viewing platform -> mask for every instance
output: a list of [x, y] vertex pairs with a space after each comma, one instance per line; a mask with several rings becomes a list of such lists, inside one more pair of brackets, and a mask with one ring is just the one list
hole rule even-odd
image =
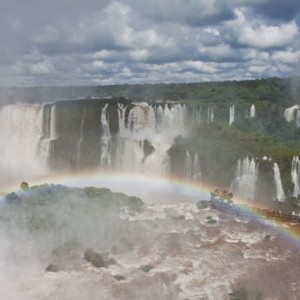
[[240, 204], [236, 203], [232, 200], [233, 198], [233, 194], [224, 190], [215, 190], [211, 192], [210, 204], [212, 208], [217, 209], [223, 212], [229, 213], [238, 216], [247, 217], [251, 217], [256, 216], [277, 221], [281, 222], [296, 223], [300, 223], [300, 215], [295, 214], [294, 212], [290, 213], [284, 213], [279, 210], [260, 208], [253, 206], [244, 204]]

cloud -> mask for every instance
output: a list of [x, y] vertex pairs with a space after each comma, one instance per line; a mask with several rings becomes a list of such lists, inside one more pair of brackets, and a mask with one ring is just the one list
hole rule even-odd
[[267, 17], [271, 19], [275, 19], [284, 21], [288, 22], [293, 20], [296, 16], [300, 14], [300, 2], [297, 0], [284, 0], [286, 1], [278, 0], [231, 0], [231, 3], [239, 6], [243, 6], [252, 9], [254, 12]]
[[0, 17], [0, 85], [69, 85], [162, 82], [180, 82], [258, 78], [272, 76], [285, 76], [295, 73], [299, 65], [300, 36], [295, 17], [299, 12], [299, 1], [259, 0], [186, 0], [159, 0], [148, 1], [130, 0], [88, 0], [84, 2], [79, 0], [54, 0], [50, 2], [31, 0], [24, 2], [17, 0], [3, 0], [1, 4]]
[[277, 26], [272, 26], [260, 25], [256, 28], [250, 27], [245, 27], [241, 30], [240, 35], [237, 41], [242, 45], [258, 48], [264, 49], [271, 48], [280, 48], [285, 47], [289, 45], [299, 36], [298, 32], [298, 28], [294, 21], [290, 23]]
[[235, 17], [234, 16], [233, 12], [227, 1], [219, 0], [188, 0], [183, 3], [181, 0], [175, 0], [143, 1], [136, 0], [131, 2], [142, 14], [156, 22], [169, 22], [185, 24], [196, 27], [206, 25], [219, 23], [225, 20], [229, 20]]

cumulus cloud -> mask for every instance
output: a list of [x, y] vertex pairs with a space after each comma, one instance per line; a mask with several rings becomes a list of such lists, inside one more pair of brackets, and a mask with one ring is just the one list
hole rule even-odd
[[257, 78], [272, 76], [285, 76], [295, 73], [300, 59], [299, 52], [300, 44], [299, 29], [295, 20], [300, 11], [298, 0], [186, 0], [155, 0], [151, 1], [127, 0], [112, 1], [106, 0], [54, 0], [50, 2], [34, 0], [2, 0], [0, 12], [0, 85], [66, 85], [165, 82], [179, 82]]

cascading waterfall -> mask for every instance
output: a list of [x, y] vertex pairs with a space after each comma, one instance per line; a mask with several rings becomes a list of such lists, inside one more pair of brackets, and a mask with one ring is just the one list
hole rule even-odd
[[109, 125], [107, 121], [106, 113], [108, 104], [107, 104], [102, 108], [101, 117], [102, 133], [101, 137], [101, 141], [100, 145], [101, 149], [100, 164], [101, 169], [109, 169], [111, 166], [111, 135]]
[[50, 127], [50, 137], [52, 140], [57, 139], [56, 122], [56, 104], [54, 104], [51, 106], [51, 110]]
[[184, 170], [184, 177], [186, 182], [191, 181], [192, 175], [193, 175], [192, 171], [193, 173], [192, 166], [192, 161], [189, 151], [186, 151], [185, 159]]
[[119, 131], [124, 131], [125, 127], [126, 127], [125, 124], [125, 115], [127, 107], [128, 106], [124, 107], [124, 105], [120, 103], [116, 104], [118, 105], [118, 119]]
[[296, 127], [299, 128], [300, 126], [300, 109], [298, 109], [296, 115]]
[[247, 157], [242, 160], [238, 160], [237, 166], [237, 170], [236, 172], [237, 176], [232, 183], [230, 189], [235, 193], [244, 198], [254, 200], [255, 198], [256, 190], [256, 186], [258, 175], [258, 163], [255, 162], [254, 158], [250, 159], [251, 158]]
[[276, 200], [281, 201], [279, 202], [284, 202], [286, 198], [283, 188], [281, 179], [280, 170], [278, 165], [276, 162], [273, 164], [274, 176], [276, 191]]
[[250, 110], [250, 118], [255, 118], [256, 114], [256, 110], [254, 104], [252, 104]]
[[[146, 103], [134, 103], [134, 105], [128, 113], [128, 118], [127, 127], [119, 126], [119, 130], [114, 160], [114, 169], [128, 170], [136, 172], [145, 172], [157, 175], [168, 176], [170, 169], [170, 160], [167, 153], [173, 142], [175, 136], [182, 133], [184, 129], [185, 107], [180, 104], [160, 104], [154, 107]], [[153, 150], [150, 154], [145, 156], [143, 144], [146, 139], [147, 144], [151, 146]], [[119, 111], [119, 117], [121, 113], [125, 119], [125, 109], [122, 105], [123, 111]], [[118, 124], [125, 124], [125, 120], [121, 119]], [[119, 105], [119, 110], [122, 108]]]
[[12, 176], [21, 177], [27, 175], [37, 175], [44, 174], [45, 170], [39, 155], [39, 146], [40, 138], [43, 133], [43, 106], [41, 105], [17, 104], [15, 105], [8, 105], [3, 107], [0, 112], [0, 155], [1, 159], [0, 166], [5, 172], [6, 176], [3, 180], [9, 179]]
[[202, 121], [202, 106], [198, 107], [195, 107], [193, 110], [193, 120], [197, 123], [201, 123]]
[[[185, 134], [186, 106], [179, 103], [163, 103], [151, 105], [144, 103], [113, 103], [108, 105], [102, 102], [84, 100], [79, 102], [70, 100], [45, 105], [20, 104], [4, 106], [0, 112], [1, 140], [1, 147], [0, 151], [1, 157], [0, 166], [5, 169], [7, 173], [12, 173], [12, 180], [23, 176], [23, 173], [29, 176], [44, 175], [57, 171], [83, 170], [87, 168], [96, 168], [98, 163], [100, 169], [110, 169], [145, 173], [165, 177], [169, 176], [171, 168], [168, 151], [173, 144], [176, 136]], [[95, 107], [100, 109], [101, 115], [100, 123]], [[188, 176], [193, 179], [193, 172]]]
[[208, 124], [213, 122], [214, 120], [214, 112], [213, 107], [210, 107], [210, 105], [207, 109], [207, 122]]
[[153, 108], [146, 103], [141, 102], [143, 103], [135, 103], [135, 107], [131, 110], [129, 114], [128, 119], [130, 125], [130, 129], [134, 131], [136, 131], [140, 130], [144, 128], [152, 128], [154, 129], [156, 124], [155, 117], [155, 113]]
[[77, 153], [76, 166], [79, 171], [82, 167], [82, 152], [83, 136], [83, 130], [86, 114], [86, 108], [84, 105], [83, 112], [83, 113], [80, 126], [80, 136], [77, 148]]
[[[294, 106], [287, 108], [284, 112], [284, 116], [287, 122], [291, 122], [295, 121], [295, 112], [297, 111], [297, 115], [298, 113], [298, 112], [300, 108], [300, 106], [298, 105], [294, 105]], [[297, 119], [296, 120], [297, 123]], [[297, 116], [296, 117], [297, 118]]]
[[300, 163], [299, 158], [298, 156], [294, 156], [292, 161], [291, 176], [292, 182], [294, 186], [293, 193], [293, 197], [298, 197], [300, 194], [299, 177], [300, 167]]
[[38, 148], [38, 159], [41, 165], [45, 171], [45, 173], [48, 173], [50, 168], [54, 166], [54, 160], [53, 156], [54, 148], [54, 142], [57, 138], [56, 121], [56, 103], [49, 105], [44, 105], [42, 114], [40, 122], [42, 125], [42, 130], [41, 130]]
[[163, 159], [162, 170], [161, 174], [163, 178], [168, 178], [168, 177], [170, 174], [170, 158], [168, 154], [169, 153], [166, 153]]
[[234, 123], [235, 117], [235, 107], [233, 104], [231, 107], [230, 105], [229, 116], [229, 126], [232, 125], [233, 121]]
[[196, 182], [200, 182], [202, 178], [202, 174], [201, 171], [199, 158], [197, 153], [195, 153], [193, 165], [193, 181]]

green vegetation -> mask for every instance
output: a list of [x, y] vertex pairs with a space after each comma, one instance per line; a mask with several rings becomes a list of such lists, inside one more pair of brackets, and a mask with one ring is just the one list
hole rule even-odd
[[293, 78], [272, 78], [257, 80], [231, 81], [217, 82], [156, 84], [121, 85], [101, 86], [53, 87], [8, 88], [0, 88], [0, 103], [14, 103], [24, 101], [31, 103], [36, 103], [54, 101], [82, 97], [82, 99], [96, 97], [109, 99], [114, 98], [120, 98], [124, 97], [136, 100], [150, 101], [159, 99], [172, 100], [180, 100], [187, 101], [191, 103], [200, 103], [219, 104], [228, 103], [233, 104], [246, 103], [250, 104], [264, 101], [287, 106], [295, 102], [294, 95], [300, 95], [299, 86], [300, 79], [297, 77]]
[[[111, 246], [115, 243], [115, 238], [120, 232], [124, 232], [124, 221], [119, 216], [120, 211], [126, 211], [137, 214], [144, 204], [138, 197], [127, 197], [126, 195], [112, 192], [107, 189], [95, 188], [89, 188], [87, 193], [86, 189], [78, 188], [71, 188], [59, 185], [46, 185], [35, 186], [18, 194], [12, 194], [19, 196], [16, 198], [8, 195], [3, 199], [8, 205], [3, 205], [0, 211], [0, 227], [9, 235], [19, 243], [22, 243], [21, 236], [15, 233], [22, 232], [22, 236], [29, 241], [39, 241], [41, 244], [41, 255], [44, 256], [47, 254], [56, 256], [67, 255], [74, 249], [89, 246], [102, 251]], [[97, 266], [102, 264], [101, 259], [96, 255], [93, 264]], [[104, 261], [106, 266], [116, 263], [112, 258]], [[46, 242], [50, 237], [55, 237], [51, 243]]]

